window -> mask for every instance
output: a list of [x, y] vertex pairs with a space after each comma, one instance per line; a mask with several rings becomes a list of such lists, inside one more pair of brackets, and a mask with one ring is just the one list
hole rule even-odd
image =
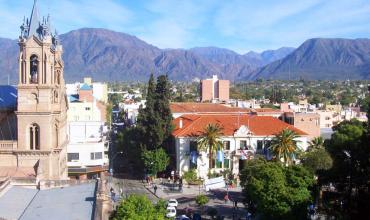
[[240, 143], [240, 148], [239, 149], [243, 150], [247, 149], [247, 141], [245, 140], [241, 140]]
[[30, 83], [34, 84], [37, 83], [38, 83], [38, 74], [39, 66], [38, 68], [39, 63], [38, 58], [36, 55], [32, 55], [30, 58]]
[[190, 141], [190, 145], [189, 148], [190, 152], [195, 151], [197, 151], [197, 142], [195, 141]]
[[257, 140], [257, 153], [261, 152], [263, 149], [263, 143], [264, 145], [263, 140]]
[[222, 168], [222, 162], [217, 160], [216, 158], [214, 161], [215, 165], [216, 163], [216, 168]]
[[94, 160], [102, 159], [102, 152], [92, 152], [90, 155], [90, 159], [93, 160]]
[[67, 158], [68, 158], [68, 162], [77, 161], [79, 160], [79, 153], [68, 153]]
[[223, 146], [224, 150], [230, 150], [230, 141], [223, 141]]
[[32, 124], [29, 129], [30, 141], [30, 149], [33, 150], [40, 150], [40, 130], [38, 125], [36, 124]]
[[224, 168], [228, 168], [226, 169], [230, 168], [230, 159], [224, 159]]

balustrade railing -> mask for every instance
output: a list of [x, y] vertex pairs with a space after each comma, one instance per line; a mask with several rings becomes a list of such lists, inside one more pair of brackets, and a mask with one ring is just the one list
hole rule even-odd
[[15, 141], [0, 141], [0, 150], [12, 150], [16, 149], [17, 145], [17, 142]]

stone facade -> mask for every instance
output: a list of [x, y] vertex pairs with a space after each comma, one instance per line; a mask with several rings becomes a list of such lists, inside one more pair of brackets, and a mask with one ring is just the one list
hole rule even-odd
[[50, 33], [50, 28], [49, 17], [40, 22], [38, 12], [36, 1], [35, 2], [30, 19], [21, 26], [21, 35], [19, 38], [19, 81], [17, 87], [18, 94], [16, 115], [17, 119], [17, 137], [16, 144], [11, 148], [3, 149], [0, 154], [0, 166], [33, 167], [37, 180], [58, 180], [67, 178], [67, 166], [66, 147], [68, 140], [66, 131], [67, 125], [67, 113], [68, 106], [65, 91], [65, 85], [63, 75], [62, 46], [59, 44], [57, 36]]

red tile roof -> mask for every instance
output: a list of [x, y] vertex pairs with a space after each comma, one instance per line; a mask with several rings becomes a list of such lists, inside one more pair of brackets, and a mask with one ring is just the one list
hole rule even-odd
[[255, 112], [259, 112], [258, 113], [264, 112], [271, 113], [269, 112], [278, 113], [282, 111], [280, 109], [266, 108], [257, 108], [252, 110]]
[[[173, 122], [175, 126], [173, 133], [174, 137], [186, 137], [197, 136], [201, 134], [201, 133], [208, 124], [219, 124], [223, 129], [223, 134], [226, 136], [233, 136], [236, 131], [243, 125], [244, 125], [251, 131], [253, 135], [260, 136], [272, 136], [280, 132], [286, 128], [290, 129], [294, 131], [299, 135], [306, 135], [308, 134], [298, 129], [293, 126], [282, 121], [276, 118], [269, 116], [253, 116], [244, 114], [240, 115], [236, 114], [231, 115], [217, 114], [210, 115], [194, 114], [187, 114], [175, 119]], [[180, 120], [182, 120], [183, 125], [181, 129], [179, 127]]]
[[172, 113], [236, 113], [240, 112], [243, 113], [247, 113], [251, 112], [251, 110], [246, 108], [242, 108], [230, 107], [220, 104], [208, 103], [171, 103], [170, 106]]

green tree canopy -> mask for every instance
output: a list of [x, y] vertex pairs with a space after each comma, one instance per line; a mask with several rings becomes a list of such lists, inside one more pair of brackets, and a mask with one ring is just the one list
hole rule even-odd
[[318, 137], [316, 137], [312, 139], [309, 143], [308, 149], [307, 150], [309, 151], [317, 149], [321, 149], [324, 148], [324, 139], [320, 136]]
[[320, 148], [318, 149], [312, 150], [305, 153], [302, 158], [302, 164], [308, 169], [317, 174], [318, 171], [327, 170], [328, 170], [332, 167], [333, 163], [333, 161], [329, 153], [324, 148]]
[[297, 141], [295, 140], [298, 136], [295, 132], [289, 129], [284, 129], [279, 133], [272, 139], [270, 148], [272, 151], [275, 157], [278, 161], [282, 161], [286, 164], [288, 165], [292, 164], [294, 158], [298, 152], [299, 150], [297, 146]]
[[154, 175], [155, 175], [159, 172], [164, 171], [168, 165], [170, 160], [167, 154], [162, 147], [151, 151], [145, 150], [142, 153], [142, 160], [149, 174]]
[[222, 127], [219, 126], [219, 124], [208, 124], [200, 135], [197, 141], [199, 149], [204, 151], [209, 152], [209, 172], [212, 168], [213, 158], [213, 154], [216, 150], [220, 149], [224, 146], [223, 145], [220, 138], [222, 134]]
[[163, 202], [156, 203], [158, 205], [153, 205], [151, 201], [144, 195], [130, 195], [127, 199], [123, 200], [119, 206], [118, 205], [117, 210], [113, 218], [115, 220], [134, 220], [132, 219], [139, 220], [162, 220], [166, 219], [165, 216], [166, 212], [165, 207]]
[[306, 207], [311, 201], [311, 193], [310, 189], [314, 183], [314, 179], [312, 174], [308, 170], [301, 166], [295, 165], [287, 167], [281, 165], [281, 163], [273, 162], [268, 162], [262, 159], [256, 159], [247, 162], [247, 166], [241, 171], [241, 183], [244, 195], [248, 203], [256, 205], [257, 212], [261, 215], [262, 219], [304, 219], [306, 216]]

